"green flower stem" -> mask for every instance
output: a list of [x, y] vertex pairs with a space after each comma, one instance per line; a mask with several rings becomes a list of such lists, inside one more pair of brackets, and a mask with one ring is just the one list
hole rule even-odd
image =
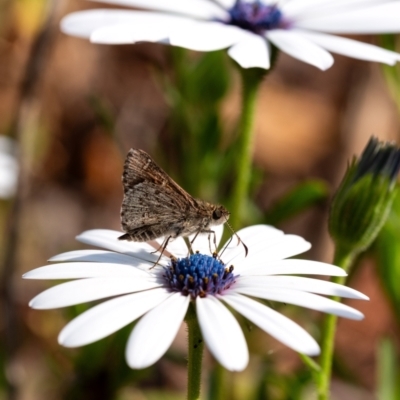
[[[332, 361], [334, 349], [334, 343], [337, 321], [337, 316], [331, 314], [327, 314], [323, 323], [320, 363], [321, 370], [319, 375], [318, 386], [318, 400], [328, 400], [330, 396], [330, 383], [332, 367]], [[341, 267], [348, 273], [356, 255], [355, 251], [344, 250], [337, 247], [336, 250], [334, 260], [334, 265]], [[346, 281], [347, 276], [342, 276], [338, 277], [333, 277], [331, 281], [343, 285]], [[332, 296], [332, 300], [340, 302], [342, 300], [337, 296]]]
[[265, 71], [257, 68], [241, 69], [242, 83], [242, 112], [239, 127], [239, 136], [237, 144], [238, 153], [237, 162], [237, 174], [233, 191], [233, 197], [231, 210], [231, 223], [234, 229], [238, 229], [242, 222], [242, 215], [244, 206], [248, 195], [250, 182], [253, 146], [253, 129], [257, 95], [260, 84], [265, 75]]
[[187, 397], [188, 400], [198, 400], [200, 397], [201, 377], [202, 367], [202, 359], [204, 346], [200, 328], [198, 324], [195, 308], [194, 304], [191, 303], [188, 309], [185, 320], [188, 328], [188, 374]]

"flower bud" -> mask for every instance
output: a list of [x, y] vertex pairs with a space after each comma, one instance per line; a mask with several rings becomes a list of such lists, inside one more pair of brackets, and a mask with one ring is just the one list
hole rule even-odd
[[360, 158], [354, 158], [350, 164], [337, 192], [333, 199], [329, 219], [329, 229], [336, 246], [351, 252], [360, 252], [366, 249], [376, 237], [385, 221], [391, 208], [396, 190], [396, 180], [400, 167], [400, 149], [392, 143], [381, 142], [372, 136]]

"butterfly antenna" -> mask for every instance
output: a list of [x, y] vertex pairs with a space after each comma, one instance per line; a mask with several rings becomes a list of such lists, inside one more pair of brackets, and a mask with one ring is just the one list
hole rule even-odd
[[235, 236], [237, 237], [238, 241], [238, 245], [241, 244], [242, 244], [245, 250], [245, 257], [247, 257], [248, 253], [248, 248], [244, 242], [242, 241], [238, 235], [233, 229], [227, 221], [226, 224]]
[[227, 249], [232, 241], [233, 236], [232, 235], [229, 239], [229, 240], [225, 246], [224, 247], [221, 253], [220, 255], [219, 253], [219, 258], [221, 258], [226, 249]]

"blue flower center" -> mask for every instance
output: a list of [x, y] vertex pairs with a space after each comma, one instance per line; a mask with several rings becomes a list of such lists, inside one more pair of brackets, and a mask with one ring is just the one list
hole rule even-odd
[[237, 26], [243, 29], [251, 31], [258, 34], [262, 34], [268, 30], [284, 27], [284, 23], [282, 13], [276, 5], [267, 5], [258, 0], [253, 1], [237, 0], [234, 6], [228, 11], [231, 19], [228, 24]]
[[171, 263], [168, 267], [164, 267], [165, 272], [164, 276], [168, 285], [172, 291], [179, 292], [186, 296], [191, 296], [192, 300], [198, 296], [205, 297], [209, 294], [220, 294], [234, 283], [237, 276], [233, 274], [233, 266], [226, 268], [224, 264], [216, 257], [196, 253], [186, 258], [176, 259], [172, 259]]

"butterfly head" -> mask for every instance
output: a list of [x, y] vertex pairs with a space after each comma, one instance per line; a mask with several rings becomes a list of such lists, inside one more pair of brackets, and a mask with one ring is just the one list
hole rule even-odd
[[212, 218], [211, 225], [219, 225], [223, 224], [228, 221], [230, 214], [228, 210], [224, 207], [220, 205], [217, 206], [216, 205], [212, 213]]

